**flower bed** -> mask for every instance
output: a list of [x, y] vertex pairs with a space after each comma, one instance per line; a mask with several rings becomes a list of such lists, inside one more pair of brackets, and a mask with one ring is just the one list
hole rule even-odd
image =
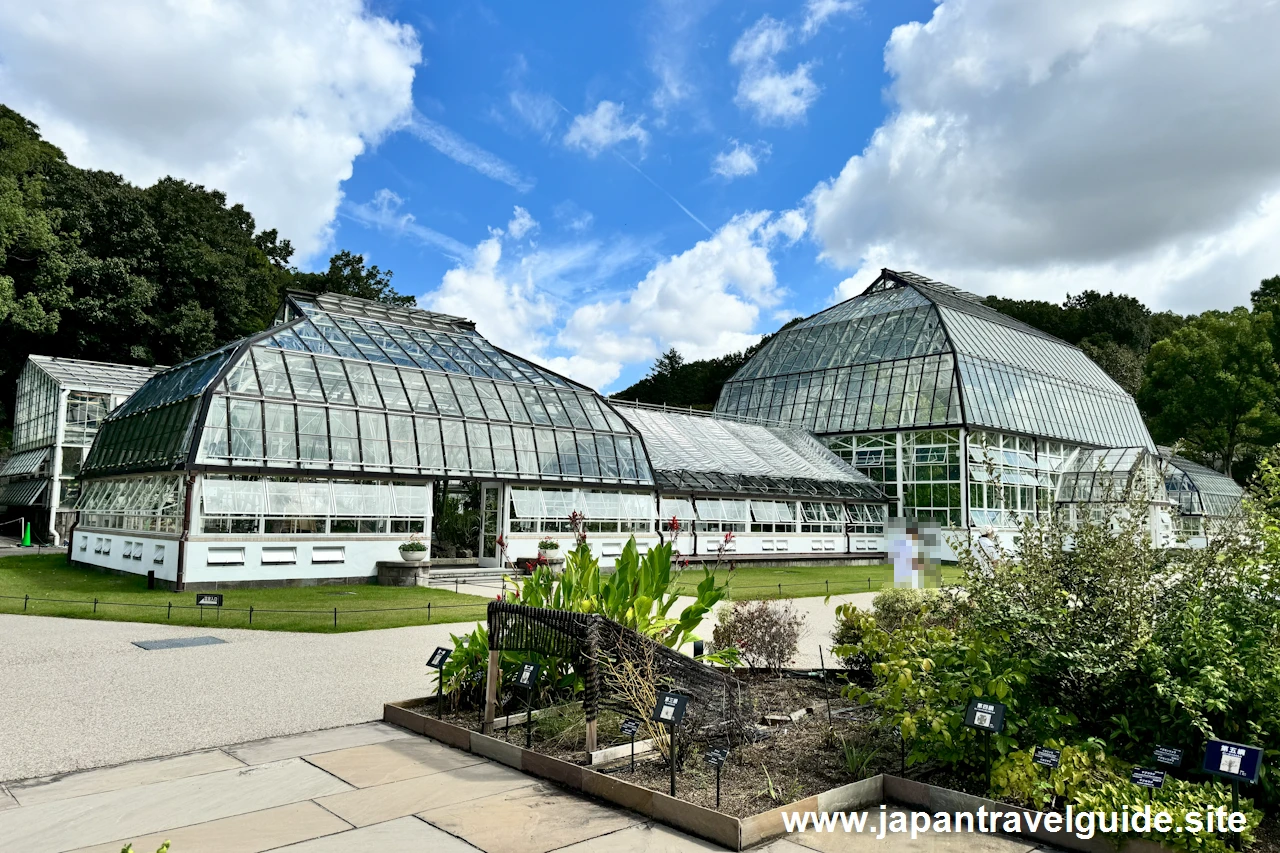
[[[887, 803], [932, 812], [1015, 811], [1023, 815], [1032, 814], [1028, 810], [882, 772], [862, 780], [829, 788], [778, 806], [749, 813], [729, 814], [688, 799], [702, 789], [690, 783], [678, 788], [679, 798], [673, 798], [638, 776], [633, 779], [619, 768], [627, 766], [622, 760], [600, 770], [523, 747], [522, 728], [509, 729], [510, 739], [487, 735], [433, 716], [434, 697], [384, 704], [384, 721], [488, 758], [518, 770], [639, 813], [732, 850], [742, 850], [787, 835], [783, 813], [857, 811]], [[1085, 853], [1114, 853], [1116, 843], [1106, 838], [1081, 839], [1068, 832], [1049, 832], [1040, 821], [1038, 831], [1019, 833], [1026, 838]], [[1131, 840], [1122, 848], [1128, 853], [1162, 853], [1166, 848], [1148, 841]], [[681, 783], [691, 781], [682, 774]]]

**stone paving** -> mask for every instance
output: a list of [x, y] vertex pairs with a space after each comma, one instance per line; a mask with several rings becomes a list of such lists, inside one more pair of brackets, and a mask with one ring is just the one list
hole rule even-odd
[[[470, 622], [337, 634], [315, 634], [163, 625], [0, 614], [0, 670], [5, 676], [0, 705], [0, 781], [91, 768], [232, 743], [381, 719], [383, 703], [428, 695], [435, 685], [423, 664], [435, 645], [451, 645], [449, 634], [470, 632]], [[806, 628], [794, 666], [817, 666], [819, 645], [829, 646], [835, 606], [848, 600], [867, 607], [874, 594], [792, 600], [806, 618]], [[215, 635], [226, 643], [192, 648], [143, 651], [133, 641]], [[710, 637], [715, 618], [708, 616], [698, 633]], [[494, 594], [477, 586], [478, 594]]]
[[[116, 853], [128, 842], [139, 853], [151, 853], [168, 839], [173, 853], [256, 853], [273, 849], [297, 853], [457, 853], [480, 850], [490, 853], [679, 853], [722, 849], [626, 811], [566, 791], [506, 767], [379, 722], [288, 736], [71, 774], [0, 785], [0, 850], [28, 853]], [[998, 836], [969, 835], [874, 838], [807, 832], [758, 848], [769, 853], [842, 853], [857, 850], [897, 853], [1025, 853], [1037, 845]]]

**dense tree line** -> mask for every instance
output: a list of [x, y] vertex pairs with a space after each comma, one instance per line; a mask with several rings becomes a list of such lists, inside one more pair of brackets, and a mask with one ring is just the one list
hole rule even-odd
[[[616, 399], [659, 405], [667, 405], [707, 410], [714, 408], [724, 384], [777, 333], [772, 333], [746, 350], [711, 359], [688, 361], [674, 348], [669, 349], [656, 360], [646, 377], [627, 388], [610, 396]], [[803, 318], [794, 318], [778, 330], [786, 330]]]
[[1136, 394], [1141, 386], [1146, 358], [1154, 343], [1167, 337], [1186, 323], [1185, 318], [1171, 312], [1154, 313], [1133, 296], [1086, 291], [1078, 295], [1069, 296], [1060, 304], [1037, 300], [1021, 300], [987, 297], [983, 304], [1081, 348], [1130, 394]]
[[346, 251], [334, 255], [324, 273], [303, 273], [291, 267], [292, 246], [273, 229], [259, 230], [252, 215], [241, 205], [228, 205], [225, 194], [169, 176], [143, 189], [112, 173], [75, 168], [58, 148], [42, 139], [35, 124], [0, 104], [0, 400], [4, 401], [0, 425], [7, 428], [17, 375], [29, 353], [137, 364], [174, 364], [263, 329], [272, 321], [284, 288], [339, 292], [401, 304], [413, 303], [390, 287], [391, 274]]

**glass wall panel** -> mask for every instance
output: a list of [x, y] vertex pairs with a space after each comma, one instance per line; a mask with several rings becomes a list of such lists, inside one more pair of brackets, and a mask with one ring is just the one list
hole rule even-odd
[[297, 406], [298, 428], [298, 445], [299, 459], [305, 462], [329, 462], [328, 420], [326, 409], [307, 406]]
[[383, 404], [373, 377], [372, 369], [369, 365], [352, 362], [345, 362], [346, 372], [358, 406], [373, 408], [383, 408]]
[[380, 413], [359, 412], [360, 445], [362, 452], [362, 461], [367, 465], [372, 465], [381, 467], [389, 464], [389, 450], [388, 446], [385, 416]]

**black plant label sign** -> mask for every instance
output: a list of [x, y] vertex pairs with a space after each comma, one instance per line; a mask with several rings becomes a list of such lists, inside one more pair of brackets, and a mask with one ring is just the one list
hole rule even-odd
[[991, 733], [998, 733], [1003, 730], [1006, 706], [1000, 703], [976, 698], [971, 700], [965, 714], [964, 725], [973, 728]]
[[688, 701], [688, 697], [681, 694], [664, 692], [658, 694], [657, 701], [652, 716], [653, 721], [675, 725], [679, 723], [685, 714]]
[[704, 759], [707, 764], [718, 768], [726, 762], [729, 754], [728, 748], [715, 748], [708, 751], [705, 755]]
[[1134, 768], [1131, 775], [1131, 782], [1136, 785], [1149, 788], [1162, 788], [1165, 777], [1165, 771], [1156, 769], [1142, 768]]
[[1032, 758], [1034, 763], [1042, 765], [1051, 768], [1058, 768], [1061, 758], [1061, 750], [1038, 746], [1034, 749]]
[[427, 663], [427, 667], [437, 668], [441, 668], [451, 653], [450, 649], [443, 647], [437, 647], [432, 653]]
[[621, 730], [624, 735], [633, 736], [640, 730], [640, 721], [628, 718], [621, 723]]
[[517, 678], [517, 682], [518, 686], [524, 689], [531, 689], [536, 683], [540, 668], [539, 664], [531, 663], [524, 663]]

